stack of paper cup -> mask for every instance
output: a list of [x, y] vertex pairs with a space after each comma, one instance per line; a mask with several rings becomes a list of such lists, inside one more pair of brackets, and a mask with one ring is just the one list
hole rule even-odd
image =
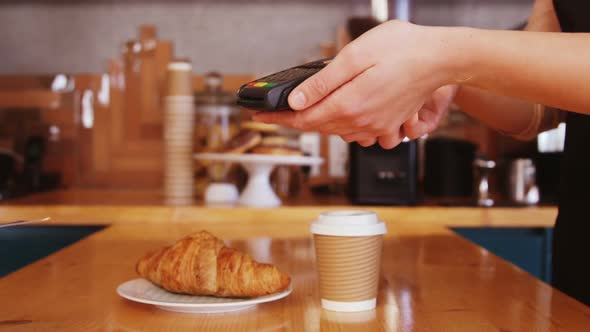
[[370, 310], [375, 308], [378, 288], [383, 234], [387, 232], [385, 224], [378, 219], [375, 213], [367, 211], [335, 211], [321, 214], [311, 227], [314, 238], [319, 279], [321, 303], [324, 309], [333, 311], [352, 312]]
[[190, 63], [179, 61], [168, 64], [168, 72], [167, 95], [164, 101], [165, 109], [164, 128], [165, 150], [164, 191], [167, 203], [174, 204], [190, 204], [193, 199], [193, 161], [192, 157], [193, 151], [194, 113], [194, 98], [192, 94], [192, 67]]

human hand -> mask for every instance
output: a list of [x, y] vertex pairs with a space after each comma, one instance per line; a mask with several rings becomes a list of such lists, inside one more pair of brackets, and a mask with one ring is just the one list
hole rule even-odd
[[458, 85], [446, 85], [434, 91], [430, 98], [425, 103], [421, 109], [407, 120], [402, 126], [404, 134], [410, 139], [415, 139], [431, 132], [437, 128], [440, 122], [448, 112], [449, 107], [453, 100], [458, 90]]
[[289, 103], [295, 112], [258, 113], [254, 116], [254, 120], [283, 125], [307, 131], [317, 131], [327, 134], [337, 134], [349, 141], [355, 141], [364, 146], [373, 145], [378, 141], [381, 146], [388, 149], [397, 146], [406, 135], [414, 136], [419, 132], [429, 129], [440, 114], [441, 108], [434, 108], [426, 102], [432, 101], [436, 106], [440, 103], [437, 98], [430, 99], [436, 90], [451, 82], [451, 73], [444, 60], [444, 39], [436, 36], [434, 28], [423, 27], [400, 21], [390, 21], [371, 30], [346, 46], [330, 64], [298, 86], [289, 96]]
[[[410, 139], [416, 139], [435, 130], [448, 112], [450, 104], [451, 104], [456, 94], [459, 87], [458, 85], [447, 85], [435, 90], [429, 99], [424, 104], [421, 109], [409, 118], [402, 126], [399, 134]], [[356, 141], [364, 138], [360, 135], [356, 134], [352, 134], [341, 137], [348, 143]]]

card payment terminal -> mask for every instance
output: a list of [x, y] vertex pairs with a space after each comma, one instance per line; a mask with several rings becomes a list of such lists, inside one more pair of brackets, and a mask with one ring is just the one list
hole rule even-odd
[[242, 86], [237, 93], [238, 97], [237, 104], [246, 108], [259, 111], [282, 111], [293, 110], [289, 107], [288, 100], [288, 96], [293, 89], [305, 80], [319, 71], [327, 65], [333, 58], [327, 58], [308, 63], [281, 71], [258, 79]]

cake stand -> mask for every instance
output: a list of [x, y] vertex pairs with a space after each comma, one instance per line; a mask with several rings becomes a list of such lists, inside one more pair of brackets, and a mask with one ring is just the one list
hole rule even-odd
[[323, 159], [319, 157], [276, 155], [250, 154], [207, 153], [199, 153], [194, 155], [195, 160], [204, 160], [216, 162], [226, 162], [239, 163], [244, 167], [248, 174], [248, 181], [238, 200], [239, 205], [254, 207], [276, 207], [281, 205], [281, 201], [272, 188], [270, 184], [270, 175], [275, 166], [284, 166], [288, 165], [301, 166], [310, 166], [322, 164]]

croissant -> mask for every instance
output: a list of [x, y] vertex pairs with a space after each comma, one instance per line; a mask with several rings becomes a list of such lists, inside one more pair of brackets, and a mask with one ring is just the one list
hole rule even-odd
[[290, 285], [290, 277], [272, 265], [259, 263], [253, 260], [249, 255], [232, 248], [226, 247], [222, 241], [206, 231], [200, 231], [187, 236], [173, 245], [148, 254], [138, 261], [136, 268], [139, 275], [157, 285], [171, 292], [194, 295], [205, 295], [221, 297], [256, 297], [285, 290]]

